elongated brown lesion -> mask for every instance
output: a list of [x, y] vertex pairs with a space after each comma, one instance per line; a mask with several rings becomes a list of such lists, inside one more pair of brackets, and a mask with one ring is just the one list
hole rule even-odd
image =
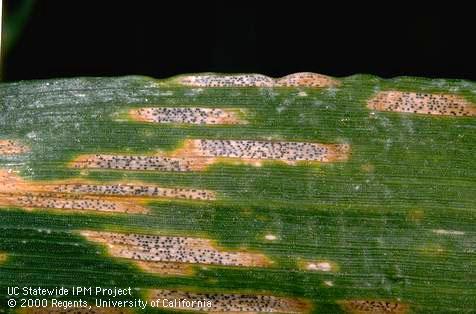
[[304, 162], [320, 162], [324, 163], [346, 161], [350, 153], [350, 144], [328, 144], [300, 142], [246, 140], [218, 140], [196, 139], [184, 141], [184, 146], [172, 152], [153, 156], [125, 155], [81, 155], [73, 161], [71, 166], [77, 168], [109, 169], [147, 171], [174, 171], [178, 172], [202, 170], [213, 163], [222, 162], [240, 163], [258, 166], [264, 161], [277, 161], [292, 165]]
[[186, 158], [180, 158], [160, 156], [131, 155], [94, 154], [96, 155], [82, 155], [77, 158], [71, 163], [71, 167], [76, 168], [102, 169], [123, 170], [150, 171], [175, 171], [177, 172], [190, 171], [194, 170], [194, 165], [191, 160], [187, 160]]
[[10, 206], [31, 209], [46, 208], [63, 210], [126, 213], [148, 213], [148, 209], [144, 204], [151, 200], [164, 198], [173, 199], [202, 200], [212, 200], [216, 198], [214, 192], [208, 190], [184, 188], [165, 188], [154, 185], [139, 183], [125, 183], [101, 184], [80, 180], [68, 180], [41, 182], [32, 182], [24, 180], [14, 173], [6, 170], [0, 170], [0, 206]]
[[226, 75], [216, 74], [210, 73], [212, 74], [205, 74], [189, 75], [183, 76], [179, 78], [179, 83], [183, 85], [189, 86], [200, 87], [274, 87], [274, 79], [264, 75], [258, 74], [230, 74]]
[[13, 196], [4, 196], [1, 202], [3, 205], [16, 206], [26, 209], [36, 209], [41, 208], [65, 210], [80, 211], [92, 211], [118, 213], [147, 213], [149, 210], [145, 207], [134, 202], [116, 198], [70, 197], [72, 196], [64, 195], [37, 193], [27, 193]]
[[268, 141], [250, 140], [195, 140], [190, 142], [191, 146], [196, 148], [197, 154], [204, 157], [225, 158], [235, 158], [245, 160], [275, 160], [284, 162], [292, 165], [298, 162], [330, 162], [346, 160], [350, 147], [345, 144], [326, 144], [301, 142]]
[[89, 240], [98, 243], [105, 244], [110, 255], [117, 257], [137, 261], [139, 266], [145, 270], [162, 274], [180, 273], [185, 274], [190, 274], [192, 265], [210, 265], [240, 267], [268, 267], [272, 262], [263, 254], [245, 251], [228, 251], [219, 249], [210, 239], [176, 236], [162, 236], [143, 234], [135, 234], [89, 231], [82, 231], [81, 234]]
[[292, 87], [315, 87], [320, 88], [333, 87], [340, 86], [341, 82], [331, 77], [325, 75], [309, 72], [301, 72], [288, 75], [275, 80], [275, 86]]
[[407, 113], [433, 115], [456, 116], [476, 116], [476, 104], [472, 103], [460, 96], [456, 95], [436, 93], [408, 92], [396, 91], [384, 91], [378, 93], [367, 102], [367, 107], [374, 110], [383, 111], [389, 111]]
[[4, 140], [0, 139], [0, 155], [12, 155], [23, 154], [29, 151], [29, 148], [26, 146], [17, 141], [11, 140]]
[[188, 188], [167, 188], [154, 185], [139, 183], [135, 184], [131, 183], [101, 184], [85, 183], [76, 182], [78, 183], [69, 183], [49, 185], [47, 189], [55, 192], [84, 195], [121, 196], [127, 197], [160, 198], [199, 200], [214, 200], [216, 197], [215, 193], [209, 190]]
[[409, 306], [400, 302], [389, 300], [344, 300], [338, 302], [341, 306], [347, 313], [356, 314], [365, 314], [369, 313], [376, 314], [401, 314], [408, 313]]
[[156, 123], [173, 124], [203, 124], [212, 125], [241, 124], [247, 123], [237, 115], [237, 110], [216, 108], [183, 107], [144, 107], [146, 108], [131, 109], [129, 112], [130, 117], [135, 121]]
[[340, 85], [340, 81], [331, 77], [320, 74], [309, 72], [301, 72], [292, 74], [279, 78], [273, 78], [259, 74], [228, 74], [226, 75], [209, 73], [205, 74], [186, 75], [178, 78], [179, 83], [186, 86], [203, 87], [310, 87], [319, 88], [334, 87]]
[[[270, 312], [281, 313], [308, 313], [311, 308], [310, 304], [304, 300], [270, 295], [256, 294], [228, 293], [215, 293], [211, 292], [203, 293], [192, 292], [176, 290], [150, 290], [149, 301], [161, 300], [156, 304], [161, 307], [165, 307], [169, 306], [169, 302], [176, 302], [176, 309], [205, 312], [210, 313], [220, 313], [224, 312], [231, 313], [266, 313]], [[181, 299], [189, 301], [188, 303], [180, 303]]]

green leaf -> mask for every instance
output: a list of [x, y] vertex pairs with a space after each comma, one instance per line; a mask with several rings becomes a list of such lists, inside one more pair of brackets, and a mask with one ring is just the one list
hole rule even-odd
[[[309, 73], [300, 73], [278, 79], [252, 74], [206, 74], [182, 75], [166, 80], [135, 76], [112, 78], [75, 78], [0, 84], [0, 281], [1, 309], [10, 310], [5, 300], [19, 300], [25, 296], [8, 296], [7, 287], [69, 288], [69, 294], [62, 296], [27, 296], [34, 299], [47, 299], [47, 306], [33, 313], [55, 313], [66, 307], [76, 311], [85, 302], [93, 307], [97, 304], [134, 311], [145, 301], [148, 313], [168, 311], [210, 311], [350, 313], [468, 313], [476, 311], [475, 145], [476, 83], [468, 81], [403, 77], [387, 80], [367, 75], [335, 78]], [[195, 301], [194, 305], [160, 302], [156, 299]], [[85, 287], [79, 295], [72, 295], [74, 287]]]

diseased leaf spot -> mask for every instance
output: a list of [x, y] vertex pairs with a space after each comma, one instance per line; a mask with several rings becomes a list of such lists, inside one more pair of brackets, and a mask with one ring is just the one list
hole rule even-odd
[[283, 142], [243, 140], [196, 140], [195, 144], [200, 152], [201, 156], [210, 157], [219, 157], [258, 160], [279, 160], [291, 164], [301, 161], [311, 161], [328, 162], [340, 160], [345, 160], [349, 151], [349, 146], [344, 144], [330, 145], [314, 143], [298, 142]]
[[263, 75], [257, 74], [242, 74], [230, 75], [208, 74], [198, 75], [191, 75], [185, 76], [180, 78], [180, 83], [187, 86], [202, 87], [270, 87], [274, 86], [274, 79]]
[[272, 234], [267, 234], [266, 236], [265, 234], [265, 239], [269, 241], [273, 241], [277, 240], [277, 236], [276, 236]]
[[7, 199], [14, 205], [29, 209], [34, 208], [46, 208], [68, 210], [84, 210], [104, 212], [131, 213], [145, 213], [149, 211], [144, 207], [134, 203], [121, 200], [104, 199], [96, 198], [72, 198], [48, 196], [40, 194], [28, 194]]
[[187, 86], [204, 87], [313, 87], [317, 88], [330, 87], [334, 87], [340, 85], [340, 81], [337, 80], [328, 76], [309, 72], [301, 72], [292, 74], [276, 79], [259, 74], [239, 74], [231, 75], [209, 74], [200, 74], [183, 76], [178, 79], [180, 83]]
[[141, 266], [145, 269], [152, 271], [162, 271], [161, 267], [166, 263], [174, 263], [197, 264], [231, 266], [242, 267], [265, 267], [270, 265], [271, 261], [265, 256], [261, 254], [243, 251], [226, 251], [217, 249], [211, 241], [207, 239], [187, 237], [167, 236], [161, 236], [141, 234], [130, 234], [92, 231], [83, 231], [80, 233], [89, 240], [106, 245], [109, 253], [113, 256], [139, 261]]
[[52, 187], [55, 192], [79, 194], [104, 195], [115, 196], [143, 197], [160, 198], [170, 198], [196, 200], [215, 200], [215, 193], [208, 190], [185, 188], [165, 188], [153, 185], [133, 184], [129, 184], [123, 183], [102, 185], [90, 184], [73, 183], [71, 184], [60, 184]]
[[202, 124], [211, 125], [240, 124], [247, 123], [238, 117], [236, 112], [230, 109], [208, 108], [173, 107], [151, 107], [147, 108], [132, 109], [129, 113], [132, 119], [137, 121], [157, 123], [176, 124]]
[[368, 101], [367, 106], [368, 108], [380, 111], [390, 111], [406, 113], [434, 115], [457, 116], [476, 116], [476, 105], [457, 95], [441, 94], [436, 94], [416, 92], [384, 91], [386, 92], [380, 92]]
[[29, 151], [29, 148], [19, 142], [11, 140], [0, 140], [0, 155], [12, 155], [23, 154]]
[[339, 302], [342, 308], [349, 313], [356, 314], [364, 314], [368, 313], [377, 314], [400, 314], [407, 313], [408, 307], [407, 305], [397, 302], [393, 301], [377, 300], [347, 300]]
[[25, 180], [13, 173], [0, 169], [0, 206], [16, 206], [28, 209], [46, 208], [66, 210], [92, 211], [126, 213], [147, 213], [148, 209], [140, 204], [148, 200], [163, 198], [197, 200], [215, 200], [215, 192], [207, 190], [184, 188], [164, 188], [153, 185], [118, 183], [102, 185], [81, 181], [69, 180], [42, 182], [30, 182]]
[[335, 87], [340, 85], [340, 81], [337, 80], [328, 76], [323, 75], [315, 73], [307, 72], [302, 72], [300, 73], [296, 73], [285, 76], [276, 80], [275, 86], [298, 87], [316, 87], [320, 88], [329, 87]]
[[350, 152], [350, 144], [327, 144], [300, 142], [265, 141], [243, 140], [211, 140], [199, 139], [197, 140], [187, 140], [183, 147], [169, 154], [159, 156], [87, 155], [79, 156], [71, 165], [77, 168], [91, 168], [146, 171], [175, 171], [180, 172], [185, 171], [204, 170], [208, 165], [222, 161], [229, 161], [260, 166], [262, 161], [279, 161], [290, 165], [294, 165], [300, 162], [334, 162], [347, 160]]
[[306, 268], [307, 270], [316, 271], [320, 271], [327, 272], [331, 271], [332, 267], [330, 263], [328, 262], [319, 262], [315, 263], [311, 262], [307, 264]]
[[[306, 313], [310, 311], [310, 305], [306, 302], [302, 300], [268, 295], [240, 294], [208, 293], [201, 293], [171, 290], [152, 290], [149, 299], [150, 301], [159, 299], [195, 301], [194, 306], [190, 307], [181, 306], [177, 309], [200, 311], [205, 312], [220, 312], [263, 313], [267, 312], [288, 313]], [[208, 307], [206, 301], [211, 301]]]
[[339, 269], [338, 265], [335, 262], [327, 260], [301, 260], [297, 262], [300, 269], [313, 272], [337, 272]]
[[155, 156], [144, 156], [122, 155], [113, 155], [98, 154], [94, 155], [82, 155], [72, 162], [72, 167], [77, 168], [104, 169], [125, 170], [148, 171], [175, 171], [179, 172], [186, 171], [191, 171], [193, 170], [191, 162], [184, 158], [174, 158]]

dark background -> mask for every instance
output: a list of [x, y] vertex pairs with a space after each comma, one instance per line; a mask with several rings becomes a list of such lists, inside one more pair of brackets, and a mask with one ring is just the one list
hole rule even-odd
[[[398, 2], [386, 1], [384, 6], [377, 8], [350, 6], [344, 1], [331, 8], [318, 1], [183, 1], [60, 1], [44, 0], [36, 2], [27, 23], [17, 42], [6, 56], [3, 71], [4, 80], [12, 80], [80, 76], [108, 76], [138, 74], [162, 78], [189, 72], [255, 72], [277, 77], [300, 71], [309, 71], [336, 76], [344, 76], [360, 73], [366, 73], [387, 77], [406, 75], [416, 76], [476, 79], [475, 53], [474, 44], [476, 39], [474, 9], [469, 7], [440, 5], [430, 1], [425, 9], [412, 6], [397, 6]], [[15, 8], [15, 0], [5, 2], [4, 14], [8, 17]]]

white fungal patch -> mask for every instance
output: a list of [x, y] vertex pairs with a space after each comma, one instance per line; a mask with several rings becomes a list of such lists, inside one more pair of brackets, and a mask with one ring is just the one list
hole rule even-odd
[[435, 234], [444, 235], [465, 235], [465, 232], [461, 231], [452, 230], [438, 229], [434, 229], [436, 230], [432, 230]]
[[[151, 290], [149, 300], [165, 299], [170, 300], [187, 300], [194, 304], [190, 307], [179, 304], [179, 309], [206, 312], [210, 313], [212, 312], [251, 313], [267, 313], [271, 312], [280, 313], [305, 313], [309, 311], [310, 305], [302, 300], [266, 295], [241, 294], [207, 293], [201, 293], [172, 290]], [[208, 300], [211, 307], [206, 305]]]
[[266, 236], [265, 234], [265, 239], [271, 241], [277, 240], [277, 237], [275, 235], [271, 234], [267, 234]]
[[326, 260], [298, 260], [298, 265], [299, 269], [306, 271], [317, 272], [337, 272], [339, 269], [338, 264], [332, 261]]
[[306, 265], [306, 269], [312, 271], [319, 271], [328, 272], [332, 270], [332, 265], [328, 262], [310, 262]]
[[388, 111], [408, 113], [434, 115], [457, 116], [476, 116], [476, 105], [457, 95], [443, 94], [435, 94], [420, 92], [385, 91], [378, 93], [366, 103], [368, 108], [380, 111]]
[[324, 281], [324, 284], [329, 287], [335, 286], [333, 285], [335, 284], [331, 281]]
[[10, 140], [0, 140], [0, 155], [12, 155], [21, 154], [25, 153], [29, 151], [29, 148], [16, 141]]
[[261, 254], [242, 251], [227, 251], [216, 249], [211, 240], [199, 238], [168, 236], [161, 236], [138, 234], [129, 234], [91, 231], [84, 231], [80, 233], [90, 240], [107, 245], [109, 253], [114, 256], [129, 259], [145, 262], [164, 262], [196, 264], [249, 267], [264, 267], [269, 266], [270, 262], [267, 257]]
[[38, 134], [34, 131], [32, 131], [28, 133], [27, 132], [26, 137], [32, 140], [36, 140], [38, 136]]
[[302, 91], [300, 91], [297, 95], [297, 96], [302, 97], [307, 97], [308, 95], [306, 92]]
[[233, 110], [227, 109], [212, 108], [170, 107], [149, 107], [147, 108], [132, 109], [129, 113], [132, 118], [137, 121], [157, 123], [180, 124], [234, 124], [245, 123], [241, 121]]

